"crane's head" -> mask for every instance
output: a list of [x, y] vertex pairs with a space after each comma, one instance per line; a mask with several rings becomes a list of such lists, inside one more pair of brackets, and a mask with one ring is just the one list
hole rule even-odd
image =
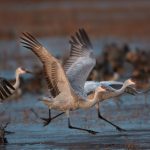
[[19, 67], [18, 69], [17, 67], [16, 73], [18, 74], [22, 74], [31, 73], [32, 75], [32, 72], [28, 70], [21, 67]]
[[135, 82], [134, 82], [130, 79], [127, 80], [123, 83], [127, 86], [130, 86], [135, 85]]

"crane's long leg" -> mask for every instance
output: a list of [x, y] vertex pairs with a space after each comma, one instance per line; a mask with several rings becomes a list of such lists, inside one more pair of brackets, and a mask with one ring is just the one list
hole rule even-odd
[[60, 113], [57, 115], [53, 117], [51, 117], [51, 110], [49, 108], [49, 117], [47, 118], [40, 118], [45, 121], [43, 123], [44, 125], [42, 126], [47, 126], [51, 121], [60, 116], [63, 114], [64, 114], [64, 112]]
[[44, 122], [43, 121], [43, 126], [47, 126], [51, 121], [51, 110], [49, 108], [49, 117], [47, 118], [41, 118]]
[[97, 132], [98, 134], [98, 132], [91, 130], [86, 129], [78, 127], [72, 126], [71, 123], [69, 115], [69, 112], [67, 112], [68, 122], [68, 128], [73, 129], [75, 129], [85, 131], [91, 134], [94, 134], [94, 136]]
[[102, 116], [100, 112], [99, 105], [98, 103], [96, 106], [98, 114], [98, 117], [103, 120], [115, 127], [118, 131], [125, 131], [127, 130], [123, 129], [116, 125], [111, 122]]

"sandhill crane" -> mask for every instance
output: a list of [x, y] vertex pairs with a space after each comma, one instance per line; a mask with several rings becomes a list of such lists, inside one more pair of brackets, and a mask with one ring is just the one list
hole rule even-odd
[[[119, 96], [120, 96], [125, 93], [127, 93], [131, 95], [144, 94], [150, 91], [150, 89], [148, 89], [144, 91], [137, 91], [134, 87], [130, 86], [135, 84], [136, 83], [130, 80], [132, 79], [130, 79], [126, 80], [123, 84], [123, 82], [113, 81], [100, 81], [102, 82], [94, 81], [86, 81], [84, 87], [85, 92], [87, 93], [90, 98], [93, 95], [92, 92], [94, 93], [96, 89], [100, 87], [106, 90], [105, 94], [103, 91], [103, 96], [102, 94], [100, 98], [99, 96], [99, 102], [95, 105], [98, 113], [98, 117], [103, 120], [107, 122], [115, 127], [116, 127], [117, 130], [121, 131], [125, 131], [125, 130], [116, 125], [109, 121], [101, 115], [99, 107], [100, 103], [101, 102], [105, 100]], [[125, 84], [129, 86], [126, 86], [126, 89], [125, 87], [123, 91], [123, 87], [125, 86]], [[118, 90], [116, 89], [121, 88]]]
[[15, 93], [15, 91], [19, 88], [20, 82], [20, 75], [27, 73], [33, 73], [31, 72], [30, 71], [20, 67], [19, 66], [16, 70], [15, 75], [15, 83], [13, 85], [7, 80], [3, 78], [0, 78], [0, 100], [2, 101], [6, 99]]
[[[68, 127], [72, 129], [76, 129], [86, 131], [92, 134], [96, 134], [97, 132], [90, 130], [72, 126], [71, 124], [69, 112], [80, 108], [84, 108], [85, 109], [93, 106], [98, 102], [100, 94], [106, 91], [105, 89], [101, 88], [100, 87], [96, 89], [93, 97], [91, 98], [87, 98], [86, 94], [84, 91], [84, 86], [87, 76], [88, 73], [89, 75], [89, 68], [92, 69], [92, 68], [95, 64], [95, 59], [93, 58], [93, 54], [91, 51], [91, 45], [87, 36], [84, 30], [82, 29], [81, 28], [77, 34], [79, 40], [73, 38], [73, 39], [72, 43], [76, 43], [76, 47], [74, 44], [73, 51], [74, 49], [74, 54], [73, 58], [68, 61], [68, 65], [69, 69], [71, 64], [75, 66], [71, 69], [76, 69], [77, 65], [80, 69], [79, 70], [78, 72], [82, 74], [82, 76], [78, 76], [78, 74], [75, 74], [79, 80], [76, 84], [72, 81], [73, 82], [69, 82], [63, 69], [63, 68], [57, 59], [50, 54], [47, 49], [44, 48], [31, 34], [27, 33], [23, 33], [23, 36], [21, 37], [22, 41], [21, 42], [25, 45], [23, 46], [27, 48], [34, 52], [43, 64], [43, 72], [44, 70], [46, 80], [51, 93], [51, 97], [45, 97], [41, 98], [44, 103], [48, 106], [50, 110], [55, 109], [66, 113], [68, 120]], [[83, 64], [84, 65], [80, 68], [80, 63], [76, 65], [74, 65], [74, 61], [77, 61], [79, 55], [84, 58], [89, 58], [91, 60], [86, 63], [81, 59], [83, 58], [79, 59]], [[125, 89], [128, 86], [134, 82], [130, 81], [127, 81], [123, 86], [118, 93]], [[81, 51], [78, 50], [82, 48], [84, 45], [84, 49], [81, 54]], [[77, 81], [74, 77], [74, 80], [70, 75], [70, 79]], [[106, 98], [106, 95], [102, 96]]]
[[[100, 105], [99, 107], [101, 101], [107, 100], [111, 98], [117, 97], [125, 93], [125, 92], [131, 94], [135, 95], [133, 94], [137, 93], [136, 89], [132, 87], [131, 86], [131, 85], [135, 85], [135, 81], [134, 83], [131, 79], [129, 79], [124, 82], [125, 83], [114, 81], [101, 81], [103, 82], [88, 81], [86, 82], [84, 88], [87, 93], [89, 98], [94, 95], [95, 89], [96, 91], [98, 87], [99, 88], [104, 90], [106, 91], [101, 94], [99, 94], [99, 100], [97, 104], [96, 102], [96, 106], [95, 104], [98, 113], [98, 117], [103, 120], [114, 126], [118, 131], [127, 131], [123, 129], [109, 121], [101, 115], [100, 110]], [[113, 85], [116, 86], [123, 86], [119, 89], [116, 89], [112, 87]]]
[[[81, 69], [79, 69], [80, 73], [82, 73], [82, 77], [77, 74], [76, 75], [79, 81], [77, 81], [76, 85], [75, 83], [71, 85], [67, 78], [62, 66], [61, 65], [58, 60], [49, 53], [48, 50], [43, 47], [33, 36], [28, 33], [23, 33], [23, 35], [21, 38], [25, 48], [26, 47], [35, 53], [43, 64], [43, 72], [44, 70], [46, 80], [52, 96], [51, 98], [44, 98], [43, 101], [48, 106], [50, 110], [53, 109], [59, 110], [63, 112], [66, 112], [68, 120], [68, 127], [72, 129], [76, 129], [86, 131], [93, 134], [98, 133], [96, 132], [91, 130], [75, 127], [71, 125], [70, 116], [69, 117], [69, 112], [77, 109], [81, 106], [86, 107], [90, 104], [95, 104], [96, 102], [96, 97], [98, 93], [98, 91], [96, 91], [95, 97], [90, 100], [86, 101], [86, 97], [81, 90], [84, 91], [84, 84], [89, 73], [95, 64], [95, 59], [91, 50], [91, 45], [86, 33], [83, 29], [80, 29], [78, 34], [77, 35], [81, 41], [77, 41], [79, 40], [73, 38], [70, 42], [75, 43], [77, 44], [72, 49], [74, 52], [72, 56], [68, 61], [66, 68], [71, 66], [69, 65], [74, 65], [74, 60], [75, 62], [79, 55], [80, 56], [86, 59], [84, 61], [81, 59], [82, 64], [83, 62], [84, 67], [80, 68], [79, 64], [77, 62], [77, 66]], [[82, 52], [77, 49], [81, 49], [85, 48]], [[71, 77], [70, 75], [70, 80], [75, 80]], [[75, 69], [75, 67], [72, 68]], [[80, 57], [79, 60], [80, 62]]]
[[[71, 85], [74, 90], [79, 92], [80, 95], [84, 95], [86, 97], [88, 93], [87, 92], [84, 86], [84, 84], [88, 77], [90, 72], [93, 68], [95, 65], [95, 59], [93, 55], [92, 47], [93, 47], [89, 38], [87, 34], [85, 33], [84, 32], [85, 37], [80, 33], [80, 29], [78, 34], [77, 32], [76, 35], [71, 37], [70, 43], [71, 45], [71, 49], [70, 56], [65, 65], [64, 68], [65, 71], [69, 81]], [[90, 53], [86, 53], [86, 58], [84, 54], [84, 58], [83, 55], [86, 49], [88, 49], [90, 46]], [[92, 60], [91, 58], [89, 59], [88, 55], [90, 55], [92, 56]], [[87, 63], [88, 62], [92, 62], [90, 63], [90, 67]], [[101, 119], [103, 119], [104, 117]], [[118, 128], [119, 130], [119, 127]]]
[[[96, 60], [93, 53], [93, 47], [89, 38], [87, 34], [84, 29], [79, 29], [78, 33], [77, 31], [75, 35], [76, 36], [71, 36], [71, 38], [69, 42], [71, 45], [71, 49], [69, 58], [66, 62], [64, 66], [64, 70], [70, 83], [72, 88], [73, 88], [75, 93], [80, 96], [86, 99], [87, 95], [84, 91], [84, 84], [88, 77], [91, 71], [94, 67], [96, 63]], [[41, 118], [45, 121], [44, 125], [46, 125], [51, 121], [50, 117], [48, 118]], [[57, 116], [64, 114], [62, 113]], [[49, 117], [50, 115], [50, 110], [49, 112]], [[54, 117], [55, 118], [58, 116]]]

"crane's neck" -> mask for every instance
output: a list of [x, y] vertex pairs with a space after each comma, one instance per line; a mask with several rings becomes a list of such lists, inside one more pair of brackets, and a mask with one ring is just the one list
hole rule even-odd
[[99, 100], [100, 96], [100, 92], [99, 91], [95, 91], [95, 92], [89, 95], [86, 100], [81, 100], [79, 106], [81, 108], [85, 108], [83, 109], [89, 108], [95, 105]]
[[20, 84], [20, 73], [18, 73], [17, 70], [15, 74], [16, 80], [14, 85], [13, 85], [16, 90], [19, 86]]
[[102, 100], [108, 99], [122, 95], [125, 91], [126, 87], [127, 89], [128, 84], [124, 83], [122, 87], [120, 89], [113, 91], [109, 92], [111, 91], [109, 91], [104, 94], [103, 93]]

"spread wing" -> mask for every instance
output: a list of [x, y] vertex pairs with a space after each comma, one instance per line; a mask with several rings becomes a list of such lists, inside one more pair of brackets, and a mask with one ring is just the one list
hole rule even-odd
[[49, 53], [47, 49], [42, 46], [31, 34], [27, 33], [23, 33], [23, 36], [20, 38], [22, 39], [21, 43], [23, 43], [25, 47], [29, 49], [36, 54], [41, 61], [43, 65], [43, 70], [45, 74], [45, 76], [50, 92], [53, 97], [53, 98], [59, 95], [59, 93], [64, 92], [69, 92], [70, 90], [70, 88], [69, 83], [67, 79], [63, 69], [61, 65], [58, 60]]
[[111, 91], [113, 90], [113, 91], [122, 87], [123, 83], [122, 82], [114, 81], [100, 81], [102, 82], [94, 81], [86, 81], [84, 86], [84, 90], [86, 93], [87, 94], [88, 94], [95, 91], [96, 88], [100, 86], [103, 86], [104, 89], [104, 86], [106, 90], [107, 89]]
[[57, 72], [57, 66], [55, 62], [54, 62], [47, 68], [51, 68], [50, 72], [48, 71], [47, 70], [45, 66], [44, 65], [44, 69], [42, 70], [44, 70], [45, 78], [48, 84], [48, 87], [52, 96], [55, 97], [58, 95], [59, 95], [60, 91], [58, 87], [58, 83]]
[[11, 83], [5, 79], [0, 77], [0, 99], [3, 100], [4, 100], [10, 96], [15, 89], [13, 86], [12, 84], [11, 86]]
[[93, 55], [93, 48], [90, 40], [87, 34], [84, 29], [79, 29], [75, 36], [72, 36], [69, 42], [70, 42], [71, 46], [71, 50], [69, 59], [67, 61], [64, 66], [64, 69], [72, 87], [75, 91], [81, 95], [83, 95], [84, 91], [84, 85], [89, 75], [89, 74], [95, 65], [96, 61]]
[[[121, 88], [123, 86], [123, 82], [113, 81], [100, 81], [102, 82], [94, 81], [86, 81], [84, 86], [84, 90], [86, 93], [88, 95], [93, 92], [94, 92], [97, 87], [101, 86], [105, 89], [114, 92], [112, 91], [116, 91], [116, 90]], [[125, 92], [131, 95], [141, 94], [146, 92], [150, 90], [148, 88], [148, 90], [144, 92], [140, 92], [135, 89], [135, 88], [131, 86], [127, 86], [129, 87], [126, 87]]]

